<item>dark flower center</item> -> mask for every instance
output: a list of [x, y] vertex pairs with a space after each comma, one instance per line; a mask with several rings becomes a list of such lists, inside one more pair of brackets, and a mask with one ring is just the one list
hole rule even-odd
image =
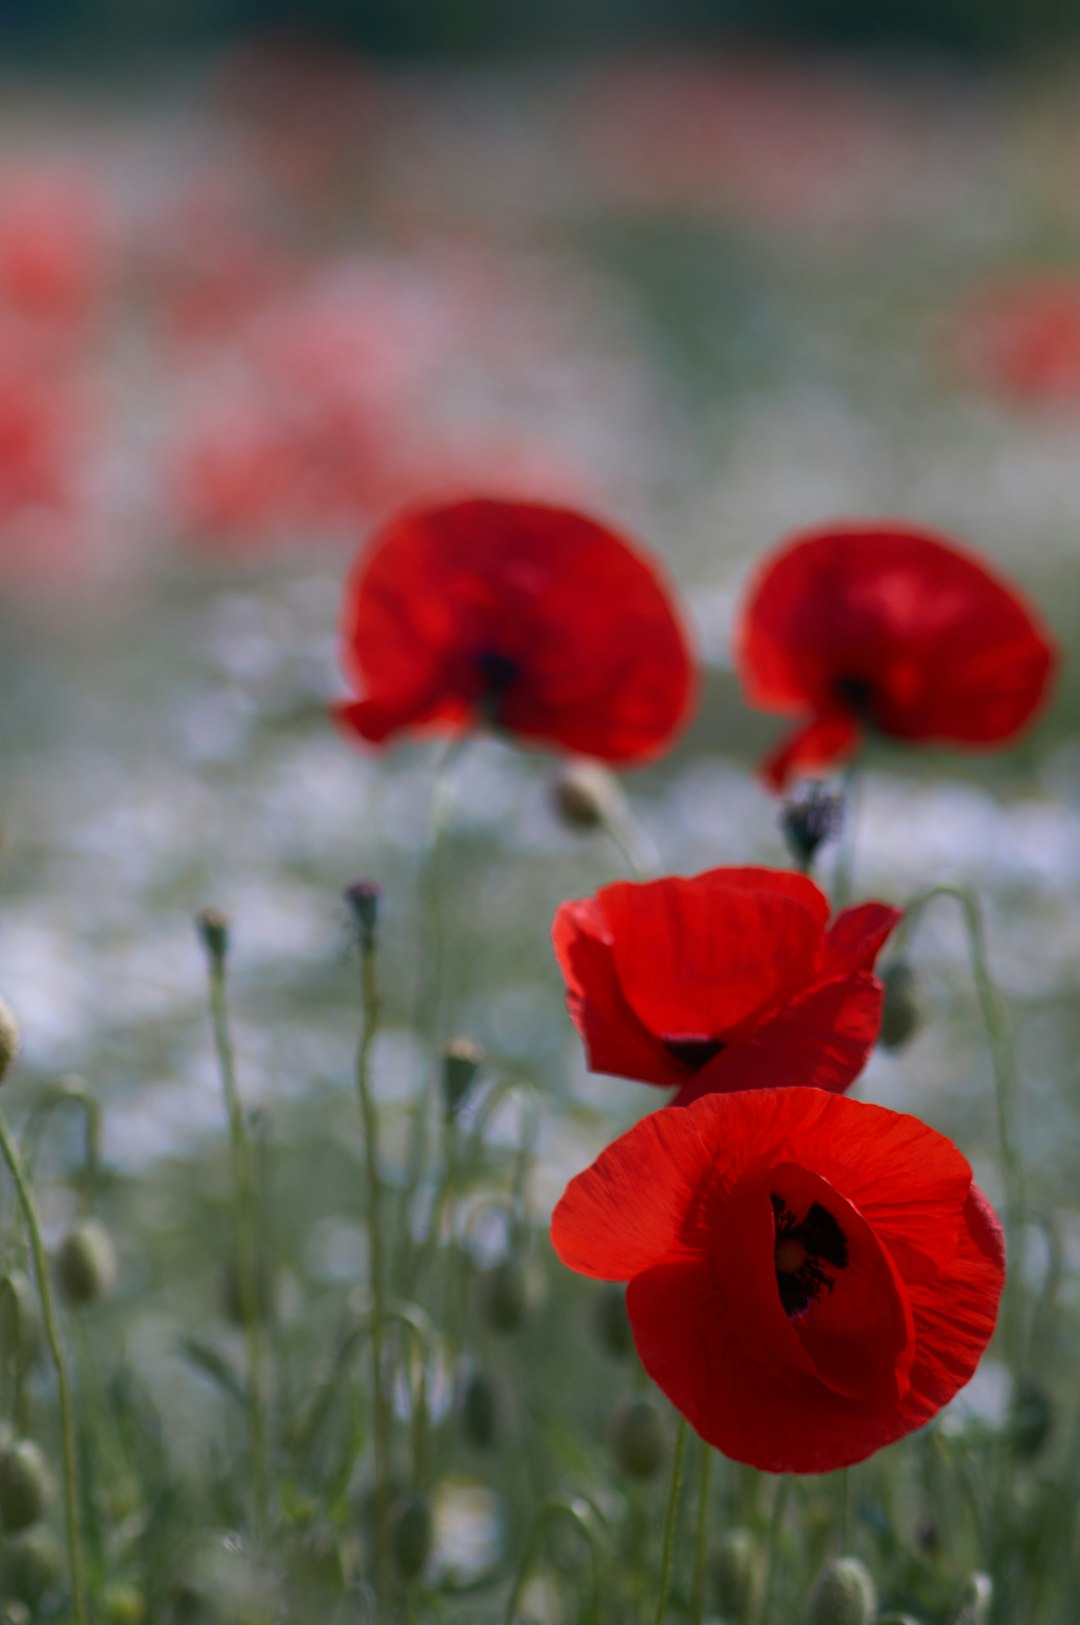
[[484, 650], [476, 658], [476, 664], [481, 676], [485, 698], [496, 699], [502, 696], [521, 678], [521, 668], [516, 661], [497, 650]]
[[683, 1037], [666, 1037], [662, 1040], [665, 1048], [674, 1059], [694, 1071], [699, 1070], [727, 1047], [723, 1040], [700, 1036], [685, 1036]]
[[875, 695], [875, 686], [871, 680], [865, 677], [854, 675], [842, 675], [833, 682], [834, 693], [846, 709], [852, 713], [858, 720], [868, 722], [872, 720]]
[[846, 1268], [848, 1261], [847, 1237], [833, 1214], [821, 1204], [813, 1204], [801, 1222], [779, 1195], [771, 1193], [775, 1230], [774, 1261], [778, 1289], [782, 1306], [789, 1318], [795, 1318], [806, 1312], [823, 1291], [832, 1292], [836, 1278], [835, 1272]]

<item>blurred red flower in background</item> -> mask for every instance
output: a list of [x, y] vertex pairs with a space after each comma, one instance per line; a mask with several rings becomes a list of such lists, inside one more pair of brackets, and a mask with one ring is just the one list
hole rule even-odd
[[648, 1373], [707, 1442], [739, 1461], [773, 1472], [818, 1473], [849, 1465], [924, 1424], [969, 1380], [993, 1331], [1005, 1273], [1002, 1231], [953, 1143], [912, 1117], [817, 1090], [780, 1089], [709, 1097], [686, 1109], [655, 1112], [626, 1133], [570, 1184], [552, 1216], [551, 1240], [560, 1259], [579, 1274], [628, 1283], [628, 1311], [638, 1350]]
[[1068, 405], [1080, 404], [1080, 276], [1047, 272], [1018, 278], [975, 291], [953, 315], [947, 334], [947, 348], [957, 368], [974, 384], [1017, 402]]
[[804, 1084], [842, 1091], [861, 1071], [880, 1028], [883, 987], [872, 973], [875, 959], [902, 914], [877, 901], [846, 910], [828, 927], [829, 903], [814, 882], [796, 873], [748, 867], [715, 869], [690, 879], [668, 878], [642, 884], [619, 883], [603, 888], [592, 898], [562, 904], [552, 927], [555, 951], [566, 982], [570, 1012], [584, 1042], [591, 1069], [678, 1089], [674, 1104], [684, 1105], [708, 1093]]
[[339, 707], [342, 722], [374, 744], [420, 728], [455, 732], [484, 723], [504, 733], [610, 761], [631, 762], [653, 757], [669, 744], [688, 714], [694, 677], [685, 635], [659, 573], [615, 532], [578, 513], [528, 502], [468, 500], [409, 511], [380, 530], [362, 554], [347, 589], [344, 628], [346, 672], [365, 697]]
[[92, 314], [105, 290], [109, 266], [109, 248], [104, 201], [92, 176], [45, 169], [21, 169], [0, 177], [0, 300], [6, 313], [68, 331], [81, 327]]
[[1017, 735], [1038, 711], [1055, 664], [1055, 653], [1048, 634], [1014, 588], [991, 573], [987, 566], [933, 533], [899, 523], [880, 522], [829, 528], [801, 536], [765, 562], [751, 587], [739, 629], [736, 660], [750, 703], [769, 711], [803, 713], [808, 719], [763, 765], [766, 779], [780, 789], [797, 770], [817, 771], [851, 755], [868, 731], [911, 742], [946, 742], [980, 749], [1002, 744]]

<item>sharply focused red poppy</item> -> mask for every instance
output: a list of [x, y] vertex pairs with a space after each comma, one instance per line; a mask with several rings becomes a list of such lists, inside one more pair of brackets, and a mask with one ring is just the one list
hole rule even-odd
[[861, 1071], [880, 1028], [883, 988], [872, 972], [876, 957], [902, 913], [877, 901], [847, 909], [828, 927], [828, 899], [809, 878], [790, 872], [748, 867], [714, 869], [695, 877], [610, 885], [591, 898], [561, 904], [552, 927], [555, 951], [566, 982], [570, 1012], [584, 1041], [591, 1069], [678, 1089], [674, 1104], [684, 1105], [707, 1093], [810, 1084], [833, 1092], [845, 1089]]
[[384, 527], [361, 557], [346, 593], [345, 670], [365, 696], [340, 708], [348, 727], [375, 744], [417, 728], [458, 731], [481, 721], [516, 737], [607, 760], [629, 762], [653, 756], [668, 744], [687, 715], [693, 675], [685, 636], [658, 573], [615, 532], [575, 512], [521, 501], [467, 500], [409, 511]]
[[559, 1259], [582, 1275], [629, 1283], [627, 1304], [635, 1341], [646, 1370], [704, 1439], [732, 1458], [768, 1471], [815, 1473], [850, 1465], [927, 1422], [969, 1380], [993, 1332], [1004, 1275], [1003, 1235], [963, 1156], [951, 1142], [913, 1117], [817, 1090], [778, 1089], [706, 1097], [685, 1110], [665, 1109], [642, 1120], [571, 1182], [554, 1213], [551, 1235]]
[[765, 563], [750, 591], [738, 639], [737, 662], [750, 702], [768, 711], [802, 713], [808, 720], [765, 762], [765, 776], [780, 789], [795, 771], [822, 769], [851, 755], [867, 730], [908, 741], [943, 742], [984, 749], [1012, 739], [1033, 718], [1044, 696], [1056, 658], [1048, 634], [1016, 591], [981, 563], [932, 533], [898, 523], [872, 523], [821, 530], [801, 536]]

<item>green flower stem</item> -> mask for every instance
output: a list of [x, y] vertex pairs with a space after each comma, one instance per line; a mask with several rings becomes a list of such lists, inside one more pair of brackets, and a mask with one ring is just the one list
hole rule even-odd
[[568, 1519], [584, 1536], [588, 1544], [592, 1562], [593, 1608], [598, 1604], [601, 1555], [594, 1510], [589, 1503], [581, 1499], [570, 1500], [554, 1499], [542, 1503], [534, 1516], [523, 1555], [510, 1590], [503, 1619], [503, 1625], [514, 1625], [515, 1614], [530, 1575], [539, 1555], [549, 1528], [560, 1517]]
[[40, 1299], [43, 1324], [57, 1378], [61, 1434], [64, 1502], [69, 1564], [75, 1625], [88, 1625], [85, 1570], [79, 1516], [78, 1474], [73, 1403], [69, 1376], [56, 1318], [47, 1260], [35, 1203], [21, 1160], [4, 1118], [0, 1114], [0, 1152], [12, 1177], [29, 1235]]
[[356, 1085], [363, 1131], [370, 1285], [372, 1302], [371, 1323], [373, 1431], [375, 1470], [375, 1545], [377, 1573], [383, 1566], [383, 1534], [388, 1506], [391, 1415], [390, 1398], [384, 1379], [384, 1337], [386, 1314], [386, 1278], [382, 1212], [382, 1192], [378, 1138], [378, 1118], [371, 1087], [370, 1060], [381, 1012], [377, 975], [377, 948], [374, 933], [360, 937], [362, 1027], [356, 1062]]
[[712, 1447], [703, 1441], [699, 1475], [698, 1496], [698, 1509], [695, 1542], [695, 1553], [691, 1617], [693, 1625], [702, 1625], [704, 1613], [706, 1581], [706, 1566], [709, 1519], [709, 1495], [713, 1453]]
[[653, 878], [659, 873], [661, 866], [659, 857], [650, 839], [627, 807], [623, 805], [607, 813], [602, 820], [602, 829], [626, 862], [636, 880], [641, 881]]
[[789, 1477], [781, 1475], [777, 1481], [766, 1539], [764, 1576], [761, 1591], [760, 1604], [754, 1625], [769, 1625], [777, 1565], [778, 1548], [790, 1487]]
[[854, 890], [855, 851], [861, 786], [861, 770], [858, 760], [854, 760], [846, 768], [843, 781], [843, 820], [835, 868], [831, 901], [834, 914], [849, 905]]
[[246, 1392], [251, 1459], [253, 1526], [257, 1543], [264, 1547], [269, 1534], [270, 1508], [270, 1481], [264, 1391], [264, 1355], [260, 1316], [257, 1197], [252, 1153], [236, 1079], [234, 1054], [229, 1027], [224, 961], [210, 958], [210, 1010], [214, 1041], [229, 1127], [237, 1246], [237, 1287], [247, 1369]]
[[672, 1562], [675, 1527], [687, 1430], [686, 1418], [680, 1415], [676, 1438], [663, 1539], [660, 1574], [654, 1625], [662, 1625], [665, 1617]]

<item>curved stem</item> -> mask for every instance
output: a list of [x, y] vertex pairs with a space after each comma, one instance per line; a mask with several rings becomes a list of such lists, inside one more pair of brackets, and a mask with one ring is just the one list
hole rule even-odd
[[0, 1151], [11, 1175], [29, 1235], [40, 1299], [44, 1329], [57, 1379], [61, 1435], [65, 1517], [75, 1625], [88, 1625], [86, 1582], [79, 1515], [77, 1454], [73, 1404], [69, 1376], [56, 1318], [43, 1239], [30, 1185], [4, 1118], [0, 1114]]
[[626, 805], [622, 804], [605, 815], [602, 820], [602, 829], [622, 856], [636, 879], [645, 880], [652, 878], [660, 871], [661, 865], [658, 853], [645, 831], [633, 816]]
[[710, 1478], [713, 1458], [713, 1448], [702, 1440], [702, 1452], [698, 1490], [698, 1511], [696, 1528], [692, 1610], [691, 1615], [692, 1625], [701, 1625], [704, 1616]]
[[27, 1158], [28, 1165], [33, 1166], [40, 1138], [50, 1115], [67, 1105], [76, 1106], [83, 1115], [85, 1131], [84, 1150], [84, 1173], [87, 1197], [92, 1193], [100, 1172], [101, 1114], [100, 1103], [81, 1078], [69, 1078], [44, 1095], [32, 1112], [27, 1130], [27, 1139], [31, 1148]]
[[672, 1562], [675, 1526], [687, 1429], [686, 1418], [680, 1415], [676, 1439], [664, 1531], [660, 1575], [654, 1625], [663, 1625], [665, 1614]]

